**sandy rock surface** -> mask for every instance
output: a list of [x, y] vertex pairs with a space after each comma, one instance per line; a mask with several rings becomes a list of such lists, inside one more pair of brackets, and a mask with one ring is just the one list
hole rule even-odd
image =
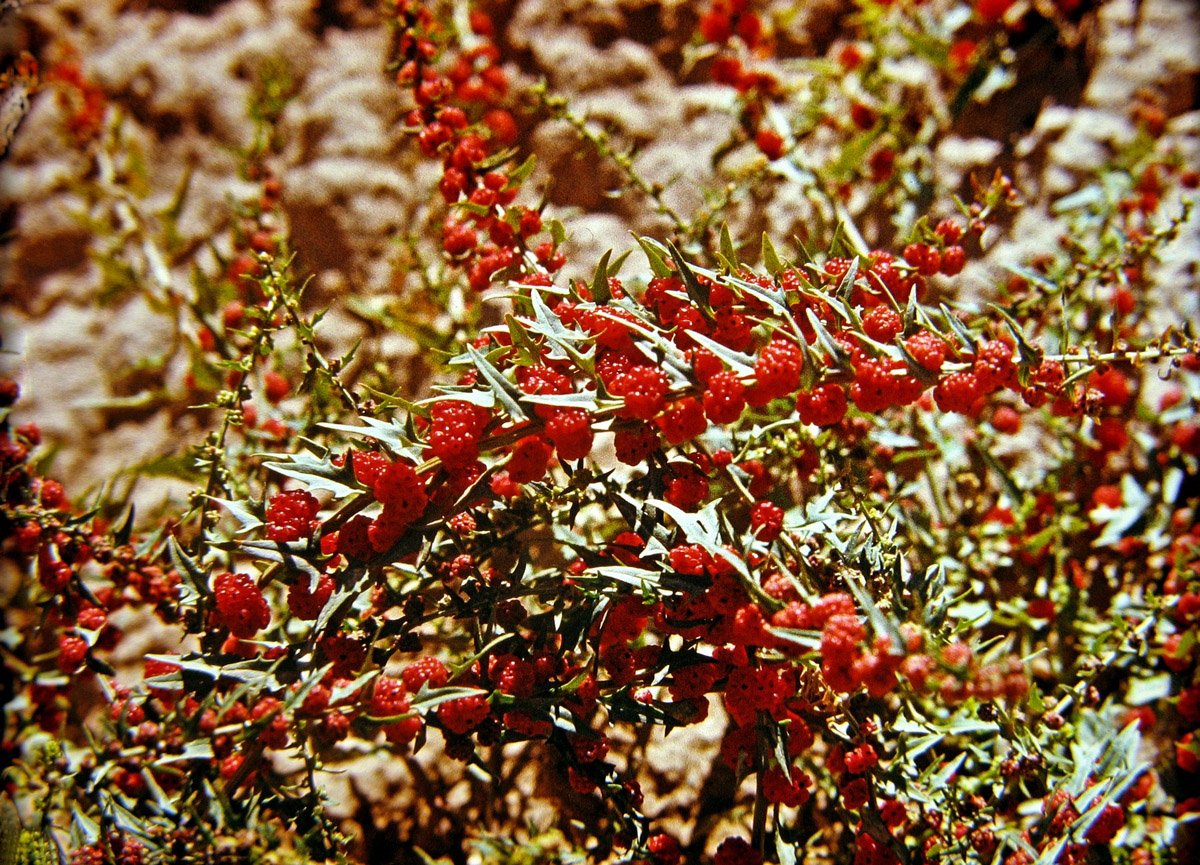
[[[283, 208], [301, 270], [313, 276], [312, 302], [387, 296], [404, 280], [397, 267], [402, 238], [439, 223], [438, 166], [422, 158], [402, 127], [406, 98], [382, 70], [388, 40], [373, 3], [344, 0], [234, 0], [219, 2], [58, 0], [27, 4], [5, 38], [73, 52], [124, 115], [124, 132], [143, 154], [147, 187], [122, 218], [155, 221], [189, 170], [192, 184], [177, 225], [186, 253], [166, 274], [155, 274], [153, 255], [136, 249], [128, 260], [140, 276], [161, 282], [155, 296], [187, 295], [191, 267], [215, 268], [209, 237], [227, 254], [231, 215], [227, 197], [248, 195], [251, 186], [236, 177], [234, 151], [250, 141], [247, 101], [263, 64], [283, 63], [296, 88], [279, 122], [280, 148], [270, 165], [284, 183]], [[37, 96], [0, 168], [10, 218], [3, 253], [3, 372], [22, 385], [21, 418], [38, 422], [48, 440], [61, 445], [52, 468], [80, 496], [122, 471], [172, 455], [200, 439], [207, 419], [181, 403], [188, 354], [168, 350], [192, 335], [180, 332], [176, 316], [133, 292], [112, 292], [103, 264], [110, 249], [84, 226], [84, 218], [111, 218], [78, 192], [91, 167], [79, 153], [63, 147], [61, 105], [46, 91]], [[941, 142], [933, 171], [950, 188], [962, 187], [968, 176], [1034, 153], [1029, 174], [1014, 178], [1028, 204], [985, 262], [972, 264], [962, 282], [967, 291], [986, 297], [1002, 266], [1054, 249], [1061, 226], [1049, 209], [1134, 134], [1129, 105], [1140, 94], [1151, 93], [1168, 114], [1166, 136], [1192, 166], [1200, 165], [1200, 16], [1192, 0], [1110, 0], [1101, 6], [1073, 68], [1050, 69], [1042, 91], [1022, 95], [1029, 125], [1012, 140], [989, 138], [986, 124]], [[635, 148], [637, 171], [664, 187], [663, 205], [690, 217], [722, 186], [709, 158], [735, 121], [717, 108], [732, 97], [684, 67], [683, 48], [697, 20], [696, 5], [670, 0], [508, 0], [493, 5], [516, 82], [546, 80], [593, 129], [606, 129], [621, 149]], [[565, 120], [541, 119], [522, 132], [521, 146], [542, 156], [527, 192], [532, 204], [543, 194], [570, 232], [570, 274], [587, 276], [604, 250], [629, 248], [632, 233], [666, 237], [673, 221], [636, 192], [620, 192], [621, 172], [584, 143]], [[656, 777], [643, 779], [650, 813], [687, 815], [708, 779], [724, 718], [716, 710], [708, 724], [645, 744]], [[330, 782], [346, 818], [365, 800], [406, 807], [421, 799], [418, 776], [450, 772], [432, 747], [405, 764], [385, 767], [364, 754]], [[746, 237], [794, 235], [811, 206], [782, 184], [728, 210]], [[1179, 320], [1200, 320], [1196, 274], [1200, 221], [1191, 220], [1164, 260]], [[808, 55], [829, 45], [839, 3], [817, 0], [797, 6], [780, 43], [783, 51]], [[376, 327], [335, 307], [323, 333], [335, 353]], [[144, 511], [186, 490], [176, 482], [146, 477], [135, 493]], [[398, 369], [414, 363], [412, 342], [394, 335], [382, 341], [379, 361]], [[520, 796], [537, 796], [537, 778], [519, 779]], [[455, 787], [449, 797], [420, 807], [453, 811]]]

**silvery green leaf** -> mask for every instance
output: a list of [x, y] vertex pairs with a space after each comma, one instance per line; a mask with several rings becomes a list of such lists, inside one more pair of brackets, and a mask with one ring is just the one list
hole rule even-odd
[[376, 418], [365, 416], [359, 416], [364, 426], [356, 426], [334, 423], [319, 423], [320, 427], [332, 430], [344, 432], [367, 439], [376, 440], [386, 445], [395, 453], [399, 454], [409, 452], [415, 445], [407, 436], [403, 425], [394, 420], [382, 421]]
[[519, 402], [523, 394], [517, 385], [509, 380], [498, 370], [487, 359], [475, 346], [468, 345], [467, 350], [475, 367], [481, 374], [497, 399], [511, 418], [517, 421], [526, 421], [528, 417], [520, 406]]
[[260, 456], [275, 457], [277, 461], [263, 462], [265, 467], [277, 473], [305, 483], [310, 490], [327, 490], [339, 498], [353, 495], [357, 490], [338, 479], [343, 475], [343, 467], [335, 466], [327, 453], [321, 457], [306, 453], [283, 455], [283, 460], [277, 460], [280, 455], [264, 454]]
[[1137, 706], [1146, 705], [1170, 696], [1172, 688], [1172, 677], [1170, 673], [1165, 672], [1159, 675], [1146, 678], [1134, 678], [1130, 680], [1124, 702], [1131, 706]]
[[257, 560], [279, 563], [292, 570], [299, 571], [308, 575], [313, 579], [319, 579], [323, 571], [315, 567], [302, 557], [307, 551], [308, 546], [306, 542], [289, 542], [261, 541], [228, 542], [213, 545], [218, 549], [242, 551]]
[[180, 585], [181, 589], [179, 602], [184, 605], [194, 604], [203, 594], [207, 593], [208, 572], [199, 565], [183, 548], [172, 534], [168, 539], [168, 550], [171, 561], [181, 578]]
[[256, 516], [242, 503], [209, 496], [208, 499], [219, 504], [238, 520], [241, 527], [238, 531], [239, 534], [255, 530], [263, 526], [264, 522]]
[[699, 345], [712, 353], [739, 375], [743, 377], [754, 375], [754, 357], [735, 351], [712, 339], [698, 332], [689, 330], [687, 332], [690, 338]]

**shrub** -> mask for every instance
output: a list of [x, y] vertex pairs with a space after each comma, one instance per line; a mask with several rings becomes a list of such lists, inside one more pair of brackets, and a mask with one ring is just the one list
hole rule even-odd
[[[239, 854], [251, 861], [351, 861], [350, 826], [330, 815], [328, 775], [364, 753], [402, 757], [436, 750], [465, 766], [480, 824], [470, 843], [487, 861], [692, 861], [738, 862], [1145, 861], [1166, 845], [1186, 856], [1200, 751], [1196, 637], [1200, 608], [1196, 513], [1200, 368], [1189, 328], [1157, 326], [1165, 306], [1153, 263], [1189, 218], [1194, 175], [1146, 129], [1085, 191], [1057, 203], [1072, 230], [1054, 257], [1018, 266], [988, 304], [955, 301], [963, 270], [986, 259], [989, 235], [1008, 230], [1020, 193], [999, 171], [950, 217], [917, 212], [931, 150], [1027, 25], [1053, 40], [1070, 28], [1068, 3], [1015, 20], [1009, 3], [980, 4], [953, 29], [923, 8], [862, 2], [853, 41], [798, 67], [811, 76], [806, 90], [768, 70], [774, 23], [738, 1], [700, 9], [690, 60], [732, 94], [736, 123], [715, 161], [752, 159], [712, 208], [681, 214], [617, 144], [544, 87], [514, 86], [488, 15], [412, 0], [384, 3], [394, 75], [416, 149], [440, 166], [440, 237], [422, 291], [458, 310], [451, 330], [427, 329], [424, 347], [446, 351], [428, 398], [397, 391], [383, 371], [354, 371], [352, 354], [328, 358], [279, 209], [275, 126], [289, 92], [279, 68], [265, 75], [251, 113], [259, 131], [241, 166], [257, 186], [218, 274], [197, 267], [186, 306], [191, 395], [217, 422], [188, 456], [198, 488], [169, 520], [143, 525], [117, 500], [85, 508], [39, 468], [40, 432], [21, 424], [17, 385], [4, 383], [1, 526], [22, 580], [6, 610], [5, 664], [15, 683], [4, 717], [12, 807], [0, 843], [6, 857], [128, 863]], [[590, 279], [565, 279], [566, 231], [524, 188], [535, 166], [518, 145], [529, 118], [520, 108], [565, 120], [671, 230], [600, 258]], [[711, 776], [726, 779], [719, 827], [698, 817], [666, 828], [644, 797], [650, 738], [704, 725], [720, 735]], [[63, 131], [89, 159], [125, 158], [121, 123], [77, 66], [57, 65], [44, 77], [72, 112]], [[742, 234], [735, 199], [796, 183], [813, 209], [795, 245]], [[526, 764], [562, 806], [562, 820], [518, 837], [507, 794]], [[173, 629], [177, 650], [148, 655], [134, 682], [110, 664], [127, 624], [154, 620]], [[431, 790], [432, 811], [455, 828], [406, 836], [458, 863], [469, 819]], [[879, 67], [918, 48], [930, 85], [919, 104]], [[143, 223], [122, 236], [95, 228], [114, 257], [165, 243]], [[379, 322], [395, 323], [421, 302], [407, 294]], [[1174, 383], [1155, 403], [1151, 370]], [[130, 291], [161, 288], [134, 268]]]

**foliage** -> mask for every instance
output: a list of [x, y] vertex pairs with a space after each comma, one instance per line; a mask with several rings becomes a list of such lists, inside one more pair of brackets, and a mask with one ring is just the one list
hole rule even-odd
[[[956, 217], [933, 219], [930, 151], [973, 100], [984, 101], [1019, 73], [1018, 33], [1070, 37], [1075, 4], [978, 3], [975, 9], [859, 3], [850, 23], [858, 39], [767, 73], [773, 25], [737, 1], [702, 10], [688, 61], [735, 91], [736, 132], [714, 158], [717, 172], [741, 149], [760, 154], [694, 214], [678, 213], [618, 145], [545, 87], [513, 87], [488, 15], [434, 2], [391, 0], [391, 62], [416, 149], [442, 166], [440, 250], [410, 242], [412, 287], [383, 308], [360, 302], [355, 311], [445, 354], [431, 397], [417, 400], [378, 369], [352, 373], [354, 353], [328, 358], [279, 205], [289, 180], [272, 174], [279, 118], [294, 87], [285, 63], [264, 65], [241, 170], [259, 188], [253, 200], [234, 202], [233, 250], [179, 294], [160, 273], [189, 262], [172, 229], [187, 183], [165, 212], [150, 212], [120, 117], [75, 66], [51, 69], [46, 84], [75, 109], [64, 132], [99, 169], [84, 192], [112, 292], [141, 292], [178, 323], [175, 351], [190, 357], [189, 393], [153, 397], [186, 402], [214, 422], [183, 468], [197, 488], [171, 520], [145, 527], [115, 501], [84, 507], [38, 470], [39, 430], [15, 423], [17, 386], [4, 382], [1, 528], [23, 578], [5, 610], [4, 663], [17, 683], [5, 711], [8, 795], [0, 861], [96, 861], [353, 861], [352, 832], [329, 814], [328, 778], [364, 753], [405, 756], [433, 748], [464, 765], [479, 832], [467, 843], [467, 810], [444, 812], [454, 831], [414, 835], [398, 861], [675, 861], [868, 863], [1149, 861], [1162, 848], [1193, 852], [1199, 716], [1198, 344], [1155, 282], [1156, 259], [1188, 220], [1196, 174], [1158, 144], [1154, 123], [1090, 183], [1055, 205], [1070, 231], [1056, 256], [1019, 265], [984, 305], [957, 301], [958, 277], [1008, 225], [1021, 196], [1002, 172], [978, 182]], [[535, 162], [517, 148], [525, 107], [565, 119], [673, 229], [602, 257], [589, 281], [562, 279], [570, 226], [524, 200]], [[723, 733], [712, 771], [734, 779], [721, 824], [662, 827], [644, 801], [644, 739], [714, 722]], [[741, 202], [793, 183], [813, 208], [795, 247], [729, 224]], [[513, 834], [528, 815], [509, 811], [514, 747], [560, 799], [560, 822]], [[177, 651], [150, 655], [133, 683], [109, 663], [125, 623], [155, 619], [173, 629]], [[915, 103], [888, 64], [915, 56], [934, 85]], [[505, 302], [502, 322], [485, 325], [484, 300]], [[445, 305], [453, 319], [435, 326], [430, 309]]]

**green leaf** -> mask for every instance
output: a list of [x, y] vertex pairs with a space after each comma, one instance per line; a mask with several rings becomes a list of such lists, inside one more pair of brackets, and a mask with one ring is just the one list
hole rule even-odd
[[589, 411], [595, 411], [599, 405], [594, 393], [587, 392], [579, 393], [557, 394], [523, 394], [523, 401], [531, 404], [558, 407], [582, 408]]
[[607, 304], [612, 298], [608, 283], [608, 265], [612, 252], [611, 248], [603, 254], [595, 271], [591, 286], [591, 291], [594, 302], [598, 304]]
[[180, 604], [185, 605], [193, 604], [202, 596], [207, 594], [208, 576], [208, 571], [200, 566], [198, 562], [186, 552], [175, 537], [172, 535], [168, 537], [168, 549], [171, 560], [175, 568], [179, 572], [181, 579], [181, 591]]
[[743, 292], [751, 295], [767, 304], [776, 313], [782, 318], [789, 319], [791, 312], [786, 303], [786, 295], [784, 291], [766, 288], [755, 282], [732, 276], [725, 277], [726, 283], [739, 289]]
[[18, 812], [6, 791], [0, 801], [0, 865], [17, 865], [18, 842], [22, 827]]
[[122, 516], [113, 530], [113, 543], [117, 546], [122, 546], [128, 543], [132, 532], [134, 522], [135, 510], [134, 504], [131, 501], [126, 507]]
[[779, 257], [777, 252], [767, 233], [765, 231], [762, 236], [762, 242], [761, 247], [763, 264], [768, 273], [773, 277], [775, 277], [786, 268]]
[[512, 313], [506, 313], [505, 321], [512, 343], [521, 351], [521, 361], [531, 365], [540, 362], [540, 350], [533, 340], [525, 324]]
[[753, 376], [755, 358], [736, 351], [698, 332], [689, 330], [688, 335], [700, 346], [710, 351], [740, 376]]
[[731, 273], [736, 273], [739, 267], [736, 250], [731, 237], [727, 223], [722, 223], [719, 236], [719, 245], [720, 251], [718, 254], [724, 267]]
[[635, 238], [639, 244], [647, 258], [652, 271], [656, 277], [663, 278], [669, 278], [674, 275], [670, 268], [660, 253], [650, 244], [655, 243], [648, 238], [639, 237], [635, 235]]
[[[1017, 342], [1018, 351], [1023, 362], [1029, 365], [1038, 365], [1042, 362], [1043, 353], [1040, 349], [1030, 344], [1026, 339], [1022, 328], [1008, 312], [994, 302], [987, 305], [1003, 318], [1014, 338]], [[915, 297], [915, 292], [910, 297]]]
[[344, 467], [335, 466], [327, 454], [319, 458], [310, 454], [300, 454], [282, 455], [265, 453], [256, 456], [273, 458], [277, 460], [282, 457], [285, 461], [274, 461], [264, 462], [264, 467], [283, 475], [304, 482], [310, 489], [331, 491], [335, 497], [342, 498], [355, 494], [357, 490], [339, 479], [344, 476]]
[[813, 329], [818, 342], [824, 351], [830, 355], [836, 368], [845, 368], [849, 361], [849, 356], [843, 347], [836, 342], [811, 308], [806, 308], [805, 313]]
[[213, 545], [218, 549], [244, 552], [256, 560], [275, 562], [285, 565], [288, 569], [305, 573], [315, 580], [321, 576], [322, 570], [314, 566], [300, 556], [307, 551], [307, 544], [303, 542], [286, 543], [265, 540], [261, 541], [226, 542]]
[[360, 438], [379, 441], [396, 454], [416, 455], [409, 452], [415, 447], [415, 443], [408, 437], [405, 427], [394, 419], [386, 421], [367, 416], [359, 416], [362, 426], [334, 423], [318, 423], [321, 428], [347, 433]]
[[877, 634], [888, 636], [896, 653], [902, 655], [905, 651], [905, 642], [895, 622], [880, 610], [866, 588], [859, 583], [860, 576], [845, 569], [842, 573], [843, 579], [860, 605], [864, 608]]
[[[780, 865], [796, 865], [797, 859], [794, 845], [787, 842], [784, 838], [782, 832], [775, 832], [775, 848]], [[786, 767], [786, 763], [782, 764]]]
[[516, 384], [510, 381], [492, 365], [482, 353], [472, 345], [468, 344], [467, 350], [476, 368], [482, 375], [490, 387], [493, 394], [513, 420], [520, 421], [529, 420], [519, 403], [523, 395]]
[[944, 303], [938, 305], [941, 311], [948, 327], [953, 331], [963, 346], [969, 349], [971, 353], [977, 352], [977, 343], [975, 339], [954, 314], [950, 310]]
[[847, 271], [839, 282], [838, 286], [834, 293], [841, 301], [848, 301], [853, 290], [854, 284], [857, 279], [860, 265], [859, 258], [856, 256], [851, 259], [850, 265]]
[[209, 500], [221, 505], [237, 519], [241, 526], [238, 532], [239, 534], [252, 531], [263, 526], [264, 522], [252, 513], [243, 503], [229, 500], [225, 500], [207, 495]]
[[573, 343], [584, 341], [585, 337], [582, 333], [568, 329], [541, 298], [540, 292], [535, 289], [531, 291], [530, 297], [535, 317], [533, 323], [529, 325], [530, 330], [545, 338], [551, 347], [550, 357], [570, 359], [582, 370], [589, 373], [594, 370], [594, 359], [590, 353], [581, 353]]
[[991, 453], [989, 449], [981, 446], [978, 442], [974, 442], [974, 449], [989, 468], [999, 478], [1006, 493], [1014, 505], [1019, 504], [1025, 498], [1009, 473]]
[[510, 189], [518, 186], [524, 183], [532, 174], [536, 166], [536, 155], [530, 154], [522, 164], [508, 173], [508, 181], [506, 185], [506, 189]]
[[945, 789], [949, 783], [952, 777], [965, 761], [968, 755], [967, 752], [962, 752], [945, 765], [935, 774], [931, 780], [930, 785], [933, 789]]
[[645, 503], [647, 507], [653, 507], [670, 516], [684, 533], [687, 542], [699, 545], [705, 549], [709, 554], [729, 562], [743, 578], [748, 579], [750, 575], [744, 560], [726, 548], [720, 530], [719, 501], [713, 501], [707, 504], [698, 513], [689, 513], [666, 501], [648, 498]]
[[688, 296], [698, 307], [706, 319], [712, 320], [712, 313], [706, 288], [701, 285], [690, 265], [686, 262], [679, 250], [673, 243], [668, 242], [667, 246], [671, 256], [676, 265], [678, 276], [682, 279]]

